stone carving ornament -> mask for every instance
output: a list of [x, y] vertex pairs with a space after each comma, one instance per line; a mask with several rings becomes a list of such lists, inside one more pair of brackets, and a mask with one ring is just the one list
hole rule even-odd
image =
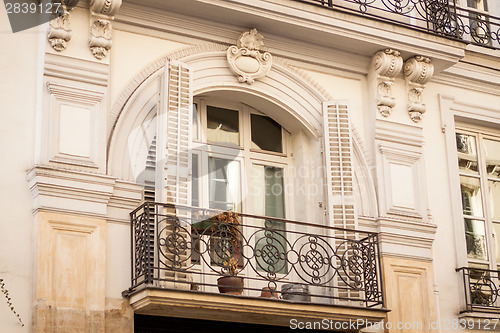
[[49, 25], [48, 40], [53, 49], [59, 52], [66, 50], [67, 44], [70, 40], [72, 36], [72, 32], [70, 23], [69, 18], [69, 12], [66, 12], [62, 15], [58, 15], [50, 21]]
[[376, 99], [377, 107], [382, 116], [387, 117], [392, 113], [392, 110], [396, 103], [392, 91], [392, 86], [394, 83], [394, 78], [400, 73], [403, 66], [403, 60], [400, 55], [400, 52], [392, 49], [386, 49], [376, 53], [373, 57], [372, 63], [377, 76], [376, 89]]
[[91, 26], [91, 35], [89, 39], [89, 46], [94, 56], [98, 59], [102, 59], [107, 56], [108, 52], [112, 45], [111, 21], [104, 19], [96, 19]]
[[404, 67], [404, 74], [407, 82], [408, 90], [408, 111], [411, 119], [417, 123], [421, 121], [423, 115], [426, 111], [426, 106], [423, 102], [422, 93], [427, 82], [432, 78], [434, 71], [434, 67], [431, 63], [431, 59], [423, 56], [416, 56], [407, 60]]
[[271, 68], [272, 62], [272, 55], [268, 52], [261, 52], [261, 48], [264, 46], [263, 37], [256, 29], [252, 29], [251, 31], [241, 34], [236, 45], [230, 46], [227, 51], [227, 60], [230, 68], [237, 76], [239, 82], [246, 82], [251, 85], [255, 80], [266, 76]]
[[120, 7], [122, 2], [121, 0], [90, 0], [91, 22], [89, 42], [89, 46], [94, 56], [98, 59], [102, 59], [106, 57], [112, 45], [112, 26], [111, 21], [113, 20], [114, 16]]

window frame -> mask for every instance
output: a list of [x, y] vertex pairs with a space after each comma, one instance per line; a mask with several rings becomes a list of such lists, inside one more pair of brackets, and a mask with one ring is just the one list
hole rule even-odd
[[[465, 176], [479, 179], [481, 199], [483, 217], [466, 215], [462, 213], [463, 232], [465, 236], [465, 217], [475, 220], [480, 220], [484, 221], [487, 255], [487, 260], [471, 258], [466, 253], [466, 257], [469, 267], [484, 268], [494, 270], [500, 269], [500, 260], [497, 261], [497, 252], [500, 246], [500, 235], [496, 235], [494, 229], [494, 223], [500, 223], [500, 221], [494, 222], [491, 214], [489, 186], [488, 181], [492, 178], [487, 174], [486, 165], [486, 160], [484, 139], [490, 139], [500, 142], [500, 133], [496, 132], [491, 128], [462, 123], [456, 123], [454, 134], [464, 134], [472, 136], [476, 138], [476, 149], [478, 168], [478, 175], [465, 173], [458, 170], [458, 176]], [[456, 160], [458, 164], [458, 154], [455, 152]]]

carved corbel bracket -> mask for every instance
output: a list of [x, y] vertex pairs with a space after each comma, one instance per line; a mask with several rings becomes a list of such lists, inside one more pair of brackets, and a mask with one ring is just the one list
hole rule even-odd
[[262, 35], [258, 33], [256, 29], [252, 29], [251, 31], [241, 34], [236, 45], [230, 46], [227, 51], [227, 60], [230, 68], [237, 76], [239, 82], [251, 84], [257, 79], [264, 77], [268, 74], [272, 65], [272, 55], [268, 52], [263, 52], [262, 54], [260, 49], [264, 46]]
[[398, 50], [386, 49], [378, 52], [372, 57], [372, 62], [376, 75], [376, 99], [377, 107], [382, 116], [387, 117], [392, 113], [392, 110], [396, 103], [392, 93], [392, 86], [394, 82], [394, 78], [400, 73], [403, 66], [403, 61]]
[[89, 40], [89, 46], [94, 56], [98, 59], [102, 59], [107, 56], [108, 52], [112, 45], [112, 38], [111, 21], [104, 19], [95, 19], [91, 26], [91, 34]]
[[434, 67], [431, 63], [431, 59], [423, 56], [416, 56], [407, 60], [404, 67], [404, 74], [407, 82], [408, 98], [408, 111], [411, 119], [416, 123], [421, 121], [424, 113], [426, 112], [426, 106], [423, 102], [422, 94], [426, 84], [432, 77], [434, 73]]
[[62, 15], [58, 15], [50, 21], [49, 25], [48, 40], [53, 49], [59, 52], [66, 50], [67, 44], [70, 40], [72, 36], [72, 32], [69, 17], [70, 16], [69, 12], [66, 12]]
[[89, 46], [91, 51], [96, 58], [100, 60], [106, 57], [112, 45], [112, 21], [122, 2], [121, 0], [91, 0], [90, 4], [91, 16], [90, 29]]

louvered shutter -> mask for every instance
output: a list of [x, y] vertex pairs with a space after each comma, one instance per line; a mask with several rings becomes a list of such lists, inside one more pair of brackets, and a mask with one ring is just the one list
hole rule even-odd
[[156, 187], [156, 200], [160, 202], [178, 205], [191, 205], [191, 182], [189, 173], [191, 168], [190, 144], [192, 132], [191, 127], [191, 121], [193, 98], [191, 90], [191, 70], [179, 61], [167, 60], [165, 71], [160, 91], [161, 97], [157, 123], [158, 129], [157, 133], [162, 133], [158, 137], [157, 166], [162, 166], [157, 168]]
[[325, 137], [324, 149], [325, 163], [327, 176], [328, 196], [328, 222], [332, 226], [348, 229], [356, 229], [356, 223], [354, 209], [353, 180], [352, 153], [351, 132], [347, 105], [338, 103], [327, 103], [324, 107], [324, 139]]
[[[348, 105], [345, 103], [329, 102], [324, 104], [324, 153], [327, 184], [328, 213], [328, 222], [330, 226], [346, 229], [356, 229], [356, 223], [354, 205], [353, 182], [352, 147]], [[339, 272], [336, 282], [338, 289], [338, 298], [360, 297], [359, 292], [347, 290], [346, 287], [350, 289], [355, 283], [357, 276], [350, 271], [350, 266], [344, 261], [337, 259], [336, 265]], [[348, 240], [354, 240], [357, 233], [339, 230], [335, 230], [330, 236], [335, 236], [333, 245], [339, 255], [345, 259], [352, 254], [352, 243]]]
[[155, 195], [156, 201], [176, 206], [176, 208], [160, 209], [156, 224], [156, 234], [157, 264], [160, 270], [159, 278], [163, 287], [188, 289], [190, 285], [185, 283], [190, 277], [183, 271], [189, 263], [191, 238], [187, 210], [177, 207], [177, 205], [187, 206], [191, 205], [191, 154], [190, 150], [191, 138], [191, 120], [193, 99], [191, 88], [191, 70], [179, 61], [167, 60], [164, 74], [161, 81], [159, 90], [160, 94], [157, 123], [156, 175], [155, 180]]

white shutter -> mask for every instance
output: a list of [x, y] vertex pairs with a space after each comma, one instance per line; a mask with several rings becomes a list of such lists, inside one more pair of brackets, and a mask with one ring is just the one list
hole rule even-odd
[[192, 132], [191, 127], [191, 121], [193, 98], [191, 88], [191, 70], [179, 61], [167, 60], [163, 79], [161, 83], [160, 94], [161, 94], [157, 125], [158, 131], [157, 171], [156, 184], [156, 198], [158, 202], [180, 205], [191, 205], [191, 185], [190, 174], [191, 166], [190, 145]]
[[[190, 150], [191, 140], [191, 122], [193, 98], [191, 88], [191, 70], [182, 63], [174, 60], [167, 60], [159, 91], [160, 97], [157, 118], [157, 136], [155, 194], [155, 201], [162, 203], [187, 206], [191, 206], [191, 154]], [[162, 215], [157, 216], [155, 246], [157, 257], [155, 263], [160, 270], [159, 278], [164, 280], [159, 284], [163, 287], [185, 289], [189, 289], [190, 285], [186, 282], [190, 280], [190, 276], [183, 271], [189, 263], [191, 249], [185, 247], [190, 244], [190, 225], [185, 218], [189, 215], [187, 209], [161, 209], [157, 212]], [[169, 219], [164, 217], [175, 216], [180, 218], [180, 228], [176, 219]], [[160, 251], [160, 246], [170, 245]]]
[[326, 177], [327, 178], [328, 216], [329, 225], [347, 229], [356, 229], [356, 222], [354, 208], [353, 181], [352, 149], [351, 134], [348, 110], [348, 106], [344, 103], [329, 102], [324, 104], [324, 150]]
[[[328, 222], [330, 226], [346, 229], [353, 229], [354, 232], [338, 230], [329, 233], [330, 237], [335, 236], [333, 243], [338, 255], [345, 259], [353, 254], [351, 244], [348, 240], [354, 240], [358, 238], [354, 230], [356, 226], [353, 189], [353, 173], [351, 131], [350, 127], [348, 105], [344, 103], [330, 102], [324, 104], [323, 112], [324, 116], [324, 146], [325, 168], [327, 182], [328, 214]], [[358, 273], [351, 271], [351, 267], [344, 261], [334, 258], [338, 273], [334, 282], [338, 288], [334, 296], [341, 298], [361, 298], [360, 291], [350, 290], [353, 286], [360, 287], [354, 283]], [[354, 302], [346, 301], [347, 304], [354, 305]]]

